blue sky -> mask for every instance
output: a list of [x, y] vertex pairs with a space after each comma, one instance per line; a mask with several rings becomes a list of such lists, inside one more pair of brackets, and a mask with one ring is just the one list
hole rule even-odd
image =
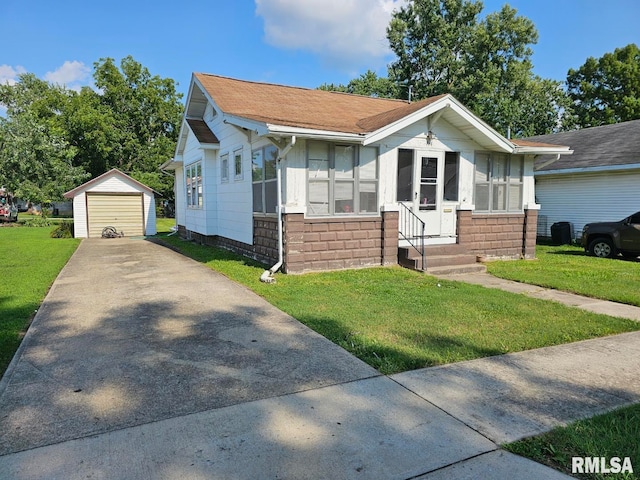
[[[402, 5], [403, 0], [186, 0], [180, 2], [161, 0], [112, 0], [105, 2], [70, 0], [0, 0], [0, 82], [14, 82], [20, 72], [31, 72], [41, 78], [73, 88], [91, 84], [92, 63], [104, 57], [111, 57], [118, 61], [129, 54], [150, 70], [151, 74], [172, 78], [179, 83], [178, 90], [185, 94], [193, 71], [218, 74], [244, 79], [315, 88], [323, 83], [345, 83], [370, 69], [386, 76], [386, 66], [391, 58], [385, 36], [385, 30], [392, 10]], [[485, 0], [483, 14], [499, 10], [504, 3], [508, 3], [534, 22], [539, 33], [539, 42], [534, 47], [534, 72], [545, 78], [564, 80], [569, 68], [579, 68], [589, 56], [598, 57], [630, 43], [640, 44], [640, 3], [636, 0]]]

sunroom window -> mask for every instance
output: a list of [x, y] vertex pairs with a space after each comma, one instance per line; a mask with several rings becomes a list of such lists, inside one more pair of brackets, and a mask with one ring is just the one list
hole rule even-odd
[[308, 182], [308, 214], [314, 216], [368, 214], [374, 214], [378, 212], [377, 192], [378, 186], [378, 152], [376, 147], [360, 147], [356, 145], [345, 145], [320, 142], [309, 142], [307, 148]]
[[259, 149], [253, 150], [252, 154], [253, 208], [253, 212], [258, 213], [275, 213], [277, 204], [277, 191], [276, 164], [278, 151], [275, 146], [270, 145]]
[[202, 207], [203, 202], [202, 187], [202, 164], [200, 160], [186, 167], [186, 173], [185, 177], [186, 183], [187, 206], [192, 207]]
[[518, 212], [523, 210], [523, 184], [524, 160], [522, 156], [517, 155], [513, 156], [505, 154], [487, 153], [476, 153], [475, 184], [475, 203], [476, 211], [483, 212]]

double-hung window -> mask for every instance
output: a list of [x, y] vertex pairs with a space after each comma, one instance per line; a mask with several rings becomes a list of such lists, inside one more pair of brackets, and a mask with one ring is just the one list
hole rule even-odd
[[224, 154], [220, 157], [221, 163], [220, 161], [221, 169], [221, 182], [225, 183], [229, 181], [229, 156], [228, 154]]
[[242, 149], [238, 149], [233, 152], [234, 163], [234, 180], [238, 181], [243, 179], [242, 158]]
[[520, 212], [523, 207], [523, 184], [524, 162], [523, 156], [491, 153], [476, 153], [475, 194], [475, 203], [476, 211], [483, 212]]
[[192, 207], [202, 207], [203, 202], [202, 189], [202, 164], [200, 160], [186, 167], [186, 173], [185, 177], [186, 181], [187, 206]]
[[309, 142], [307, 148], [308, 182], [308, 215], [322, 215], [373, 214], [378, 212], [377, 198], [378, 178], [378, 152], [376, 147], [360, 147], [356, 145], [344, 145], [319, 142]]
[[277, 161], [278, 151], [274, 145], [270, 145], [252, 151], [252, 171], [253, 193], [253, 212], [258, 213], [276, 213], [277, 197], [276, 162]]

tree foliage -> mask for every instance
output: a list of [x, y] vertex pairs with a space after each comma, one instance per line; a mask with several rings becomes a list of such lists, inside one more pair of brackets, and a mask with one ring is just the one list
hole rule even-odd
[[7, 118], [0, 118], [0, 184], [7, 187], [15, 196], [37, 203], [46, 204], [62, 198], [63, 193], [73, 188], [86, 179], [89, 175], [81, 168], [73, 165], [73, 159], [77, 150], [69, 145], [60, 121], [60, 112], [64, 110], [69, 98], [69, 93], [63, 88], [50, 85], [31, 74], [23, 74], [15, 85], [0, 85], [0, 102], [7, 107]]
[[566, 98], [560, 83], [542, 79], [532, 73], [531, 46], [537, 42], [538, 35], [533, 23], [508, 5], [504, 5], [500, 11], [488, 14], [484, 19], [479, 19], [483, 6], [480, 1], [464, 0], [413, 0], [394, 14], [387, 31], [388, 41], [397, 58], [389, 67], [390, 78], [404, 91], [411, 86], [416, 99], [449, 92], [504, 135], [509, 131], [518, 136], [548, 133], [558, 130], [560, 116], [567, 106]]
[[7, 118], [0, 118], [0, 182], [6, 185], [18, 196], [36, 202], [46, 202], [60, 199], [62, 194], [87, 179], [98, 176], [113, 168], [117, 168], [148, 185], [168, 198], [173, 196], [173, 179], [159, 171], [159, 166], [173, 155], [182, 114], [181, 95], [176, 92], [175, 82], [171, 79], [152, 76], [146, 68], [129, 56], [123, 59], [119, 69], [111, 58], [101, 59], [94, 64], [94, 79], [97, 91], [85, 86], [79, 93], [38, 79], [32, 74], [22, 75], [16, 85], [0, 85], [0, 102], [7, 107]]
[[323, 84], [317, 89], [329, 91], [336, 91], [359, 95], [383, 98], [397, 98], [398, 94], [398, 90], [397, 85], [388, 78], [384, 77], [380, 77], [374, 72], [369, 70], [357, 78], [352, 80], [346, 85], [341, 84], [337, 85], [333, 84]]
[[477, 28], [477, 18], [482, 9], [482, 3], [478, 1], [458, 0], [413, 0], [394, 14], [386, 33], [390, 46], [397, 58], [389, 67], [390, 76], [404, 91], [402, 96], [406, 98], [409, 85], [415, 97], [422, 98], [447, 93], [455, 94], [466, 85], [471, 51]]
[[94, 177], [112, 168], [117, 168], [139, 179], [143, 177], [155, 184], [155, 188], [166, 197], [172, 197], [172, 179], [159, 171], [158, 167], [173, 155], [177, 139], [182, 113], [181, 95], [176, 92], [175, 82], [171, 79], [152, 76], [148, 70], [130, 56], [122, 59], [119, 69], [111, 58], [102, 59], [94, 64], [94, 79], [98, 92], [85, 87], [72, 101], [65, 120], [71, 141], [78, 149], [77, 164], [82, 165]]
[[573, 110], [576, 122], [583, 127], [589, 127], [640, 119], [640, 50], [636, 44], [630, 44], [622, 48], [615, 49], [613, 53], [607, 53], [598, 59], [591, 57], [577, 70], [569, 69], [567, 77], [567, 86], [569, 95], [573, 103]]

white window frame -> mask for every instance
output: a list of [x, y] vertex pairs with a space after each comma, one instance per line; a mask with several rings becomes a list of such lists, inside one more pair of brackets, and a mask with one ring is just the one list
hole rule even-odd
[[[492, 152], [476, 152], [475, 156], [474, 177], [474, 195], [475, 211], [479, 213], [522, 213], [524, 200], [524, 155], [514, 155]], [[488, 162], [488, 171], [484, 180], [479, 180], [478, 165], [480, 156], [484, 156]], [[486, 188], [487, 192], [487, 208], [483, 208], [479, 206], [478, 197], [478, 186], [482, 186]], [[502, 159], [506, 159], [506, 172], [501, 175], [496, 174], [497, 162]], [[499, 190], [503, 190], [504, 202], [504, 208], [496, 207], [498, 201], [497, 197]], [[513, 205], [513, 198], [514, 194], [518, 194], [519, 200], [518, 205]], [[518, 166], [516, 162], [520, 162]]]
[[[339, 143], [333, 143], [317, 141], [309, 141], [307, 145], [306, 159], [307, 171], [307, 216], [314, 217], [369, 216], [379, 216], [379, 149], [374, 146], [363, 147], [358, 145]], [[310, 152], [313, 145], [328, 147], [328, 175], [314, 176], [310, 166]], [[336, 171], [336, 149], [347, 149], [350, 147], [354, 149], [353, 158], [353, 176], [344, 175], [345, 171]], [[347, 210], [336, 211], [336, 196], [337, 186], [347, 187], [351, 185], [352, 197], [352, 206]], [[310, 193], [314, 185], [328, 191], [328, 203], [326, 211], [318, 211], [318, 207], [310, 202]], [[372, 173], [370, 167], [361, 171], [362, 160], [364, 157], [363, 152], [364, 148], [375, 150], [373, 158], [375, 165]], [[374, 193], [375, 199], [375, 210], [361, 211], [364, 204], [360, 195]]]
[[187, 208], [197, 208], [199, 209], [203, 207], [203, 178], [202, 161], [199, 160], [191, 164], [190, 164], [185, 167], [185, 189]]
[[229, 155], [230, 154], [226, 153], [220, 156], [221, 179], [221, 183], [227, 183], [229, 180]]
[[233, 161], [234, 177], [234, 181], [241, 181], [243, 178], [243, 147], [233, 150]]
[[[255, 207], [255, 201], [252, 201], [253, 207], [253, 213], [274, 214], [277, 212], [277, 200], [274, 209], [271, 211], [267, 211], [267, 188], [269, 187], [277, 189], [277, 180], [276, 176], [278, 149], [272, 145], [267, 145], [252, 150], [252, 189], [253, 195], [256, 195], [256, 187], [259, 187], [260, 193], [261, 210], [257, 210]], [[274, 151], [276, 155], [276, 163], [274, 171], [273, 178], [266, 179], [266, 175], [267, 151]], [[259, 152], [262, 159], [260, 178], [258, 179], [253, 172], [253, 157]]]

